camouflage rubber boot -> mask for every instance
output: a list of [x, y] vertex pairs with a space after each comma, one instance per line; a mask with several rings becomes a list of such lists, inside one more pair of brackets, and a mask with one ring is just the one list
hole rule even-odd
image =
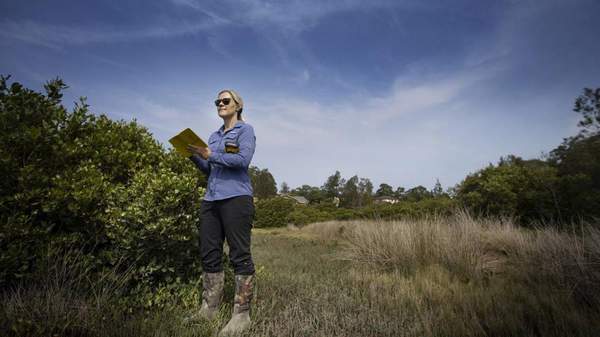
[[224, 281], [224, 271], [213, 273], [203, 272], [202, 275], [203, 284], [202, 301], [200, 310], [190, 317], [186, 318], [186, 321], [196, 321], [202, 318], [204, 319], [211, 320], [215, 317], [219, 310], [223, 295]]
[[219, 336], [231, 336], [241, 332], [249, 327], [251, 322], [249, 313], [250, 311], [250, 304], [253, 297], [253, 287], [254, 275], [235, 275], [235, 283], [236, 289], [232, 317], [224, 328], [220, 331]]

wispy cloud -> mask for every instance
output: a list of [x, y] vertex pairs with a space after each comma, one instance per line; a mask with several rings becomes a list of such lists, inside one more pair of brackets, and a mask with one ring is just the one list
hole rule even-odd
[[365, 1], [357, 0], [328, 1], [312, 0], [282, 0], [278, 1], [256, 0], [246, 0], [242, 1], [226, 0], [217, 2], [196, 0], [172, 0], [173, 4], [189, 7], [216, 18], [223, 22], [253, 27], [259, 29], [270, 29], [275, 28], [284, 33], [297, 33], [309, 29], [318, 23], [320, 19], [334, 13], [355, 10], [362, 10], [389, 7], [416, 2], [407, 0], [402, 1], [380, 0]]
[[126, 27], [104, 26], [92, 28], [76, 27], [61, 25], [46, 24], [29, 20], [19, 21], [5, 20], [0, 23], [0, 36], [18, 40], [33, 44], [55, 49], [62, 49], [63, 46], [72, 45], [80, 45], [92, 43], [120, 42], [144, 39], [157, 38], [165, 38], [190, 34], [209, 29], [214, 28], [216, 23], [212, 21], [198, 22], [193, 23], [185, 22], [172, 23], [172, 24], [153, 25], [148, 27]]
[[222, 16], [217, 15], [216, 13], [206, 8], [199, 1], [193, 0], [171, 0], [176, 5], [183, 6], [191, 8], [204, 14], [211, 18], [215, 23], [220, 24], [231, 24], [232, 22], [228, 19]]
[[326, 2], [312, 0], [308, 1], [289, 0], [273, 2], [261, 0], [251, 0], [241, 1], [225, 0], [217, 3], [194, 0], [170, 0], [175, 6], [191, 8], [203, 15], [186, 20], [175, 20], [170, 23], [157, 23], [142, 27], [117, 26], [102, 24], [97, 24], [92, 27], [75, 26], [43, 23], [31, 20], [5, 20], [0, 23], [0, 36], [46, 47], [60, 49], [66, 45], [79, 45], [91, 43], [121, 42], [144, 39], [163, 38], [193, 34], [204, 31], [208, 31], [220, 27], [231, 25], [252, 27], [258, 31], [264, 30], [285, 35], [298, 33], [311, 28], [324, 17], [333, 13], [354, 10], [386, 7], [397, 5], [390, 1], [379, 0], [366, 2], [358, 0], [350, 0]]
[[446, 109], [449, 105], [462, 96], [473, 86], [493, 76], [498, 73], [497, 67], [484, 68], [478, 67], [466, 67], [451, 74], [432, 75], [422, 74], [403, 75], [397, 78], [388, 93], [380, 97], [375, 97], [367, 101], [364, 106], [361, 106], [359, 111], [377, 112], [364, 121], [364, 125], [371, 125], [376, 126], [398, 117], [425, 113], [434, 109]]
[[[477, 100], [472, 100], [467, 93], [474, 87], [494, 78], [494, 72], [477, 68], [467, 68], [446, 75], [416, 74], [399, 77], [389, 91], [379, 96], [356, 101], [350, 97], [338, 97], [334, 100], [323, 102], [295, 97], [282, 97], [274, 101], [272, 97], [255, 98], [255, 114], [249, 113], [248, 120], [254, 124], [259, 133], [257, 140], [263, 153], [281, 153], [275, 161], [272, 155], [265, 164], [273, 172], [293, 185], [302, 183], [294, 177], [303, 177], [305, 183], [315, 183], [321, 181], [336, 169], [351, 168], [356, 171], [342, 172], [347, 175], [360, 174], [381, 183], [381, 177], [399, 177], [386, 182], [413, 186], [418, 184], [433, 185], [435, 176], [445, 179], [444, 183], [454, 183], [476, 162], [480, 162], [482, 157], [469, 155], [469, 136], [456, 134], [477, 122], [467, 119], [469, 114], [484, 112]], [[464, 168], [458, 175], [449, 177], [444, 168], [452, 165]], [[428, 176], [431, 181], [409, 178]], [[310, 170], [305, 164], [310, 157]], [[410, 162], [404, 162], [401, 158], [411, 158]]]

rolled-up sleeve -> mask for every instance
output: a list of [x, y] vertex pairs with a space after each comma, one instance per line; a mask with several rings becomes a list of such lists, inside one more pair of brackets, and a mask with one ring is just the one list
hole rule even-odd
[[210, 166], [207, 160], [203, 159], [203, 158], [196, 154], [191, 155], [189, 158], [202, 172], [206, 174], [206, 176], [210, 175]]
[[218, 151], [211, 152], [211, 154], [208, 158], [208, 162], [232, 168], [243, 168], [249, 166], [255, 150], [256, 137], [252, 126], [246, 124], [246, 125], [240, 132], [238, 139], [239, 149], [239, 153], [216, 152]]

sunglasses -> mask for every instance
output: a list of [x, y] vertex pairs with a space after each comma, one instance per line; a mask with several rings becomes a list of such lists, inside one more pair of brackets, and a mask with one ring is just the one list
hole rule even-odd
[[219, 106], [222, 101], [224, 105], [229, 105], [232, 99], [230, 98], [224, 98], [222, 99], [216, 99], [214, 102], [217, 107]]

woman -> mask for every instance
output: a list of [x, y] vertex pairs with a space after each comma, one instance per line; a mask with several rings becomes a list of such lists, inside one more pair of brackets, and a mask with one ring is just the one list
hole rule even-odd
[[197, 147], [190, 144], [188, 148], [193, 154], [190, 158], [208, 177], [207, 190], [201, 205], [200, 244], [203, 272], [203, 286], [202, 303], [199, 315], [207, 319], [212, 319], [218, 311], [223, 294], [224, 276], [222, 261], [223, 247], [223, 240], [226, 239], [229, 247], [229, 258], [233, 266], [235, 277], [235, 294], [232, 318], [221, 331], [221, 335], [242, 331], [250, 325], [250, 303], [253, 296], [253, 282], [255, 271], [250, 251], [252, 222], [254, 214], [253, 191], [248, 173], [248, 168], [255, 150], [255, 136], [253, 127], [242, 120], [243, 100], [234, 90], [221, 90], [215, 103], [218, 113], [225, 123], [208, 138], [208, 147]]

